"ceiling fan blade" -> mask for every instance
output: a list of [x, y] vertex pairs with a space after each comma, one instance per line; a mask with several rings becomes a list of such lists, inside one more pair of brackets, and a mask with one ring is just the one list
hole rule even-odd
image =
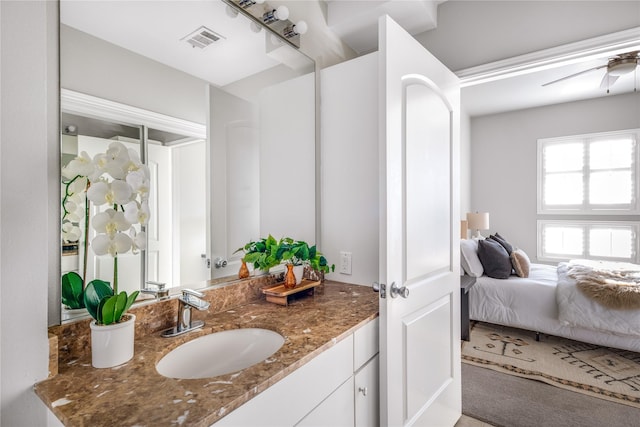
[[569, 79], [592, 71], [607, 67], [607, 64], [604, 65], [585, 70], [569, 75], [553, 81], [546, 83], [541, 86], [546, 86], [550, 85]]
[[616, 82], [619, 77], [620, 76], [614, 76], [610, 75], [607, 71], [603, 77], [600, 86], [601, 89], [608, 89]]

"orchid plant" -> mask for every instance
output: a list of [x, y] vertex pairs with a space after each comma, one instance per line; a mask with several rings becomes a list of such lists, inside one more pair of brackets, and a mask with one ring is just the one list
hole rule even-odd
[[[71, 242], [80, 240], [81, 235], [80, 222], [84, 217], [84, 272], [81, 284], [83, 293], [82, 299], [89, 312], [99, 324], [117, 323], [140, 292], [135, 291], [128, 298], [125, 292], [118, 294], [118, 256], [131, 250], [134, 254], [146, 247], [146, 235], [142, 228], [148, 223], [150, 212], [148, 203], [150, 183], [148, 167], [141, 162], [137, 152], [132, 149], [127, 149], [121, 142], [113, 141], [105, 152], [91, 157], [84, 151], [62, 169], [63, 183], [65, 189], [62, 204], [62, 232], [63, 240]], [[85, 286], [88, 242], [88, 231], [90, 223], [96, 234], [89, 244], [96, 255], [112, 255], [114, 263], [113, 288], [101, 280], [94, 280]], [[93, 203], [98, 212], [91, 218], [89, 202]], [[77, 286], [77, 277], [73, 276], [73, 280], [66, 280]], [[70, 295], [78, 295], [74, 290]], [[63, 276], [63, 287], [66, 282]]]

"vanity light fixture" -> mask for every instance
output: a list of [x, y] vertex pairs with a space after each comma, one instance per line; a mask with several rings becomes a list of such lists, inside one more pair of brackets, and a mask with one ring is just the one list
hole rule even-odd
[[301, 20], [296, 23], [297, 24], [292, 24], [286, 27], [283, 31], [283, 35], [288, 39], [292, 37], [306, 33], [308, 29], [308, 25], [305, 21]]
[[[246, 9], [247, 8], [252, 6], [257, 3], [253, 0], [239, 0], [238, 3], [239, 6]], [[257, 2], [259, 3], [261, 3], [262, 2]]]
[[289, 9], [285, 6], [279, 6], [278, 8], [265, 12], [262, 17], [264, 23], [269, 24], [273, 23], [280, 20], [287, 20], [289, 15]]

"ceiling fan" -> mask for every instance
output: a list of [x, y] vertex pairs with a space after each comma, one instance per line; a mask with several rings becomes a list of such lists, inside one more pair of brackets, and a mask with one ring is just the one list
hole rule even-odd
[[607, 89], [607, 93], [609, 93], [609, 89], [617, 80], [621, 76], [634, 71], [640, 66], [640, 51], [633, 51], [617, 55], [609, 59], [607, 64], [599, 66], [578, 72], [544, 84], [541, 86], [548, 86], [599, 69], [606, 68], [606, 71], [600, 84], [600, 89]]

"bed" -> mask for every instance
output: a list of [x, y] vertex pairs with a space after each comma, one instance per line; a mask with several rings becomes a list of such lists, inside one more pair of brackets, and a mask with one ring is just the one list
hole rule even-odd
[[528, 278], [511, 275], [505, 279], [492, 278], [484, 274], [478, 274], [475, 285], [469, 290], [469, 316], [471, 320], [480, 321], [529, 330], [533, 332], [554, 335], [594, 344], [640, 352], [640, 310], [618, 310], [605, 308], [583, 295], [575, 286], [575, 281], [566, 273], [570, 263], [561, 263], [556, 266], [533, 263], [529, 265]]

